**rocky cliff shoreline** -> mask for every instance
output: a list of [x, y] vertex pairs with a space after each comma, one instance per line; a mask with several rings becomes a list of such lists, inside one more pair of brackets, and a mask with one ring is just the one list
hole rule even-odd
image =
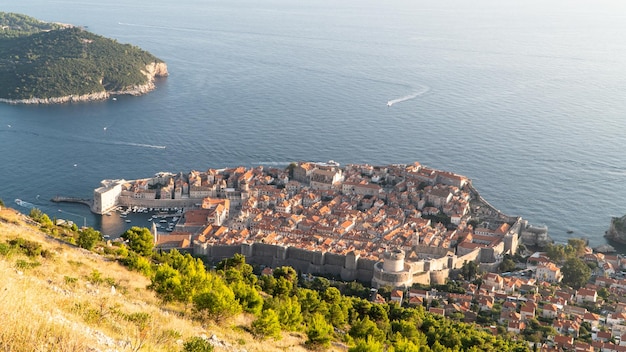
[[163, 62], [154, 62], [147, 65], [142, 72], [149, 79], [146, 84], [129, 87], [127, 89], [115, 91], [103, 91], [80, 95], [69, 95], [60, 97], [44, 98], [14, 99], [8, 99], [0, 98], [0, 102], [11, 104], [57, 104], [102, 101], [117, 95], [129, 95], [138, 96], [148, 93], [156, 88], [154, 82], [157, 77], [166, 77], [169, 75], [167, 65]]
[[623, 244], [626, 244], [626, 215], [620, 218], [616, 217], [611, 218], [611, 223], [609, 228], [605, 234], [605, 238], [612, 241]]

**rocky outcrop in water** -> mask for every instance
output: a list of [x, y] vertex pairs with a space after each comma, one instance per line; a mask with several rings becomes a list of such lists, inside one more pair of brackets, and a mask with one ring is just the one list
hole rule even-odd
[[620, 243], [626, 244], [626, 215], [619, 218], [614, 216], [611, 220], [610, 228], [606, 231], [605, 237], [609, 240], [614, 241]]
[[141, 72], [148, 77], [148, 83], [141, 85], [135, 86], [124, 90], [118, 91], [113, 91], [108, 94], [115, 95], [131, 95], [136, 96], [145, 94], [155, 89], [155, 85], [154, 82], [157, 77], [166, 77], [169, 75], [167, 67], [164, 62], [156, 62], [146, 65], [146, 69]]

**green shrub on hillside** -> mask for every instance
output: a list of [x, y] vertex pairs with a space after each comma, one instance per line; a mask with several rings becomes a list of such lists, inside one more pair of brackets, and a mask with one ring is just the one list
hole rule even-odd
[[278, 316], [275, 311], [271, 309], [267, 309], [262, 312], [259, 318], [252, 322], [251, 327], [252, 333], [258, 338], [263, 339], [267, 338], [280, 339], [281, 337], [281, 327]]
[[332, 338], [333, 329], [332, 325], [328, 324], [322, 315], [316, 313], [312, 318], [306, 329], [307, 339], [306, 344], [314, 348], [325, 348], [330, 346], [330, 342]]
[[86, 228], [79, 231], [77, 242], [77, 245], [82, 248], [90, 250], [95, 246], [95, 244], [102, 240], [102, 236], [100, 232], [92, 228]]
[[206, 340], [200, 337], [193, 337], [184, 342], [183, 347], [183, 352], [212, 352], [214, 349], [212, 345]]

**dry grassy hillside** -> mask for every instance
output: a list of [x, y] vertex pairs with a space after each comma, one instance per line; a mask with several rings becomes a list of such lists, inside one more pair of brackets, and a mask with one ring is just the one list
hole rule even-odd
[[[184, 306], [163, 306], [146, 287], [150, 283], [149, 279], [99, 255], [59, 242], [38, 231], [36, 225], [30, 224], [27, 217], [10, 209], [3, 208], [0, 212], [0, 308], [0, 351], [181, 351], [185, 341], [192, 337], [206, 337], [215, 347], [215, 351], [304, 351], [302, 334], [284, 334], [280, 341], [256, 341], [245, 331], [251, 319], [243, 315], [223, 326], [204, 326], [183, 317]], [[42, 253], [29, 256], [10, 246], [8, 242], [17, 238], [39, 243]]]

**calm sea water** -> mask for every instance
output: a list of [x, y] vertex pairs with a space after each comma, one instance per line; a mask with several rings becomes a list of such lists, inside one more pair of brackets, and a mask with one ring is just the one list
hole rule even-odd
[[141, 47], [166, 61], [172, 76], [158, 83], [158, 89], [149, 95], [96, 103], [55, 106], [0, 106], [0, 198], [10, 205], [19, 197], [51, 214], [98, 227], [108, 234], [120, 233], [125, 225], [116, 217], [96, 217], [81, 205], [57, 205], [47, 200], [56, 195], [89, 197], [102, 178], [146, 178], [159, 171], [180, 171], [242, 165], [283, 165], [295, 159], [380, 164], [418, 161], [433, 167], [453, 171], [470, 177], [487, 200], [508, 214], [520, 215], [537, 224], [547, 224], [554, 240], [585, 236], [594, 245], [601, 244], [611, 217], [626, 214], [626, 60], [626, 4], [618, 1], [460, 1], [303, 1], [271, 0], [265, 1], [149, 0], [74, 1], [14, 0], [1, 3], [0, 11], [24, 13], [41, 19], [87, 26], [90, 31]]

